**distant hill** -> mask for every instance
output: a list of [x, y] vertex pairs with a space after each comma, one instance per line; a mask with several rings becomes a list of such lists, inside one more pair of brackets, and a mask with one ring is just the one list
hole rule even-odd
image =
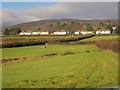
[[108, 29], [113, 26], [117, 26], [117, 23], [118, 21], [114, 19], [104, 20], [85, 20], [69, 19], [52, 19], [50, 20], [44, 20], [36, 21], [25, 23], [23, 23], [7, 27], [9, 31], [10, 30], [15, 28], [19, 28], [23, 31], [48, 31], [50, 32], [63, 30], [68, 31], [71, 33], [73, 33], [73, 32], [78, 30], [89, 31], [93, 31], [105, 29]]

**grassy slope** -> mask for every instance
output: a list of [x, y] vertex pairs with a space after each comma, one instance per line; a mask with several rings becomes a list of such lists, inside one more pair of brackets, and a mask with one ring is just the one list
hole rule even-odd
[[[117, 55], [111, 52], [105, 51], [100, 52], [99, 49], [97, 49], [95, 45], [86, 45], [82, 46], [78, 45], [74, 46], [70, 45], [47, 45], [47, 49], [40, 49], [36, 46], [29, 47], [29, 49], [25, 49], [25, 47], [15, 48], [9, 48], [3, 49], [3, 56], [4, 58], [13, 57], [19, 57], [23, 55], [26, 56], [36, 55], [39, 54], [50, 53], [55, 52], [59, 54], [57, 56], [53, 56], [41, 58], [36, 58], [32, 60], [27, 60], [18, 62], [14, 62], [8, 63], [3, 65], [3, 87], [30, 87], [34, 88], [41, 87], [87, 87], [97, 87], [112, 86], [117, 85], [118, 76], [117, 65]], [[67, 51], [71, 51], [75, 53], [76, 54], [61, 56], [60, 54], [65, 52]], [[89, 53], [85, 52], [87, 51], [91, 51]]]
[[79, 42], [86, 41], [91, 41], [104, 40], [117, 39], [119, 37], [117, 36], [94, 36], [94, 37], [82, 40]]

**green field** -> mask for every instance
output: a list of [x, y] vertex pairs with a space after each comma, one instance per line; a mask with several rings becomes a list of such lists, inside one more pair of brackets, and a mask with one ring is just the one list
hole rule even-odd
[[93, 41], [102, 40], [106, 40], [117, 39], [119, 37], [117, 36], [95, 36], [93, 37], [88, 39], [80, 40], [83, 41]]
[[[3, 58], [14, 58], [18, 57], [19, 59], [15, 61], [11, 61], [3, 64], [2, 67], [2, 76], [3, 88], [52, 88], [50, 87], [57, 88], [90, 88], [101, 87], [114, 86], [118, 86], [118, 56], [117, 54], [110, 51], [106, 51], [98, 49], [95, 45], [61, 45], [55, 44], [57, 45], [51, 44], [47, 44], [45, 49], [39, 48], [42, 46], [31, 46], [27, 47], [11, 48], [6, 48], [2, 49], [3, 54]], [[22, 57], [26, 57], [26, 59], [21, 59]]]

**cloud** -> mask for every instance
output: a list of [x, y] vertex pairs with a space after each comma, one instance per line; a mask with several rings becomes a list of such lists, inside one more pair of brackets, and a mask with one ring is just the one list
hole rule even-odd
[[89, 2], [90, 3], [86, 2], [88, 3], [82, 2], [78, 3], [74, 2], [66, 2], [66, 3], [59, 2], [51, 6], [42, 7], [38, 7], [26, 9], [4, 9], [3, 7], [2, 11], [2, 15], [3, 21], [2, 20], [3, 25], [12, 25], [20, 23], [34, 21], [46, 19], [50, 19], [63, 18], [67, 18], [84, 19], [110, 19], [117, 18], [118, 16], [118, 12], [117, 14], [118, 10], [117, 3], [99, 3], [93, 2], [95, 3]]
[[[119, 2], [119, 0], [56, 0], [56, 2]], [[42, 1], [43, 0], [41, 0], [41, 1]]]

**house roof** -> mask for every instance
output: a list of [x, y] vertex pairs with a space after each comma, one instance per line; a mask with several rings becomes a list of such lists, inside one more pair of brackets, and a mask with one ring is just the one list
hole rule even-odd
[[75, 32], [77, 32], [86, 31], [82, 29], [80, 29]]
[[101, 30], [96, 30], [99, 31], [109, 31], [109, 29], [99, 29]]
[[57, 30], [53, 32], [66, 32], [64, 29], [60, 29], [62, 30], [57, 29]]
[[111, 31], [109, 30], [96, 30], [100, 32], [105, 31]]

